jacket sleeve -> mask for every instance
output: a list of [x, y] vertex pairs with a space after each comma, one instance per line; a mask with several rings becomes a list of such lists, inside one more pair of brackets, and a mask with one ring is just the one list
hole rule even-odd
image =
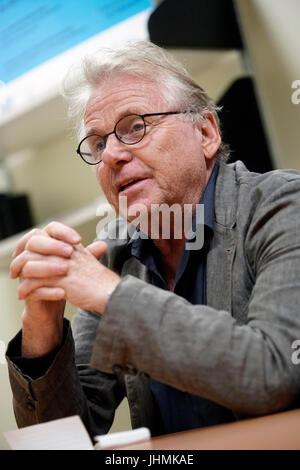
[[[14, 342], [22, 340], [20, 334], [10, 342], [7, 352], [7, 359], [11, 386], [13, 394], [13, 402], [15, 415], [18, 426], [21, 427], [69, 416], [80, 415], [91, 437], [108, 432], [113, 421], [115, 410], [124, 396], [125, 392], [124, 382], [121, 377], [111, 373], [104, 373], [90, 367], [90, 359], [100, 315], [95, 312], [80, 311], [73, 319], [72, 330], [68, 320], [64, 320], [67, 331], [65, 340], [47, 371], [40, 377], [33, 379], [28, 375], [24, 374], [13, 361], [10, 351]], [[75, 339], [76, 351], [74, 347], [73, 334]]]
[[[300, 367], [292, 362], [292, 342], [300, 337], [300, 224], [299, 220], [300, 206], [299, 178], [293, 182], [278, 178], [276, 190], [259, 201], [244, 226], [243, 241], [244, 254], [249, 261], [249, 276], [253, 277], [254, 286], [248, 303], [246, 324], [238, 324], [228, 311], [221, 311], [204, 305], [193, 305], [173, 293], [160, 289], [130, 275], [124, 277], [113, 293], [106, 307], [97, 335], [91, 363], [94, 367], [108, 372], [114, 363], [125, 369], [130, 368], [184, 391], [200, 395], [243, 415], [256, 415], [274, 412], [293, 406], [300, 390]], [[247, 197], [251, 205], [251, 193]]]

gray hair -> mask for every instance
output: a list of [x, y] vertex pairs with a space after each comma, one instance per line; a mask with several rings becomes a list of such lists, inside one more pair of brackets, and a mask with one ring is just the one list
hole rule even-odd
[[[190, 119], [196, 122], [203, 119], [205, 111], [211, 112], [215, 118], [221, 134], [218, 112], [220, 109], [207, 94], [191, 77], [183, 66], [170, 53], [148, 41], [140, 41], [115, 49], [105, 49], [84, 58], [80, 65], [73, 67], [66, 76], [62, 86], [62, 94], [67, 99], [69, 106], [69, 117], [74, 119], [79, 139], [84, 138], [84, 131], [83, 118], [87, 102], [94, 90], [102, 84], [118, 74], [125, 74], [149, 80], [157, 84], [162, 97], [170, 107], [173, 107], [180, 111], [192, 111], [183, 115], [183, 119]], [[229, 146], [222, 142], [214, 158], [220, 161], [226, 161], [229, 156]]]

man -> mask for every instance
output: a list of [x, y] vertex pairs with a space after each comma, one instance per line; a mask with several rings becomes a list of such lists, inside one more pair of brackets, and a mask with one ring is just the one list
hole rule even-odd
[[[80, 413], [91, 435], [106, 433], [110, 428], [116, 407], [127, 394], [133, 427], [148, 426], [153, 435], [227, 422], [246, 416], [266, 414], [296, 406], [300, 383], [300, 369], [291, 362], [292, 342], [300, 336], [300, 239], [299, 235], [300, 177], [296, 171], [277, 171], [262, 175], [248, 172], [242, 163], [225, 164], [226, 146], [221, 141], [216, 108], [206, 94], [170, 56], [156, 46], [144, 42], [131, 45], [100, 58], [87, 61], [76, 76], [77, 84], [67, 93], [74, 98], [72, 108], [83, 121], [80, 130], [80, 142], [77, 151], [84, 161], [94, 166], [96, 176], [108, 200], [131, 224], [120, 218], [101, 234], [98, 241], [86, 248], [82, 246], [79, 233], [54, 221], [42, 231], [34, 230], [19, 240], [11, 266], [11, 277], [20, 277], [19, 298], [25, 301], [21, 332], [10, 343], [7, 354], [17, 423], [22, 426]], [[151, 225], [159, 207], [175, 206], [181, 208], [181, 217], [171, 216], [169, 235], [165, 236], [162, 224], [163, 213], [155, 236], [151, 236]], [[183, 231], [180, 239], [176, 235], [178, 228], [183, 228], [186, 208], [192, 208], [194, 235], [203, 231], [203, 244]], [[71, 328], [63, 318], [65, 299], [80, 308]], [[198, 204], [204, 204], [204, 221], [197, 219]], [[126, 198], [126, 215], [121, 206], [121, 196]], [[137, 210], [144, 214], [137, 218]]]

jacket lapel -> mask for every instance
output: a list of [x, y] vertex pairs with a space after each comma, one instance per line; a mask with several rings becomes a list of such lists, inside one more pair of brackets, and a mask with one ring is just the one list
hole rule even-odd
[[237, 197], [237, 186], [234, 166], [230, 165], [225, 165], [221, 163], [216, 183], [215, 194], [215, 215], [214, 234], [207, 257], [206, 279], [207, 301], [207, 305], [219, 310], [225, 310], [231, 312], [232, 292], [232, 266], [235, 253], [235, 231], [236, 219]]
[[[232, 287], [231, 289], [232, 266], [235, 250], [235, 232], [237, 197], [237, 188], [234, 165], [220, 165], [220, 167], [216, 183], [215, 198], [215, 216], [214, 235], [212, 240], [207, 258], [207, 268], [206, 272], [207, 284], [207, 304], [212, 307], [221, 310], [231, 311]], [[125, 380], [133, 428], [147, 425], [150, 429], [153, 436], [161, 434], [161, 425], [159, 417], [151, 392], [148, 380], [137, 376], [126, 375]], [[147, 282], [151, 282], [149, 270], [138, 260], [131, 256], [124, 264], [122, 270], [122, 276], [130, 274], [139, 278]]]

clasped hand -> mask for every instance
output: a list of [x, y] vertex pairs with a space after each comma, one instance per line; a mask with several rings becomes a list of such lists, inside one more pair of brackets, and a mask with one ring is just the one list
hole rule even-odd
[[105, 253], [107, 246], [105, 242], [96, 242], [85, 248], [81, 243], [81, 237], [75, 230], [58, 222], [52, 222], [42, 230], [34, 229], [21, 238], [13, 255], [13, 260], [10, 267], [11, 278], [20, 278], [20, 284], [18, 290], [19, 299], [27, 301], [59, 301], [64, 299], [78, 307], [103, 313], [110, 294], [120, 281], [120, 277], [115, 273], [101, 264], [98, 260]]

